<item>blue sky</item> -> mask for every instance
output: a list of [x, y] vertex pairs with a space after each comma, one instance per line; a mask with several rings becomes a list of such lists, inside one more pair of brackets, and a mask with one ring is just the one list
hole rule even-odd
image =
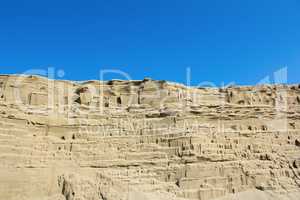
[[[266, 76], [270, 76], [272, 82], [273, 73], [283, 67], [288, 67], [288, 83], [300, 83], [300, 0], [294, 0], [195, 0], [139, 0], [57, 1], [18, 1], [0, 1], [0, 73], [22, 73], [32, 69], [46, 69], [51, 66], [56, 70], [65, 70], [64, 79], [78, 80], [99, 79], [99, 71], [105, 69], [116, 69], [126, 72], [133, 79], [141, 79], [148, 77], [185, 83], [187, 66], [191, 69], [191, 79], [193, 85], [205, 81], [213, 82], [217, 85], [233, 82], [240, 84], [255, 84]], [[106, 75], [106, 79], [123, 77], [112, 73]]]

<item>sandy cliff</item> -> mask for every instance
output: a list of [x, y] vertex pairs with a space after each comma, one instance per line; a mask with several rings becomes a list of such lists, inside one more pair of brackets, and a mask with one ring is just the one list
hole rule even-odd
[[115, 80], [106, 82], [94, 81], [80, 82], [56, 81], [34, 76], [13, 76], [1, 75], [0, 80], [0, 199], [11, 200], [96, 200], [185, 199], [203, 200], [218, 199], [300, 199], [300, 85], [267, 85], [243, 87], [233, 86], [225, 88], [189, 88], [179, 84], [147, 79], [140, 81], [127, 81]]

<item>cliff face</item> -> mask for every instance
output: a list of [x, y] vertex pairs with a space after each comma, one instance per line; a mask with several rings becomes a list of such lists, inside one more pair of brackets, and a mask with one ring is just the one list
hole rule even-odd
[[55, 81], [33, 76], [11, 76], [1, 75], [0, 83], [0, 199], [11, 200], [40, 200], [44, 199], [89, 200], [191, 199], [208, 200], [217, 198], [226, 199], [299, 199], [300, 191], [300, 85], [267, 85], [251, 87], [205, 88], [190, 88], [177, 84], [147, 79], [140, 81], [123, 81], [117, 80], [105, 82], [93, 81], [79, 83], [66, 81]]

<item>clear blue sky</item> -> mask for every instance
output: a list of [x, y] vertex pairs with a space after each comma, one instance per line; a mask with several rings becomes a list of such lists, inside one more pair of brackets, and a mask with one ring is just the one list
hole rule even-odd
[[[254, 84], [268, 75], [272, 77], [273, 72], [285, 66], [288, 66], [288, 83], [300, 82], [300, 0], [167, 0], [117, 0], [75, 1], [29, 1], [20, 1], [10, 0], [0, 2], [0, 73], [22, 73], [30, 69], [44, 69], [52, 67], [66, 71], [63, 79], [82, 80], [99, 78], [99, 69], [118, 69], [127, 73], [134, 79], [142, 79], [146, 77], [182, 82], [186, 82], [186, 68], [190, 66], [192, 75], [192, 83], [197, 84], [203, 81], [211, 81], [218, 85], [223, 82], [228, 83], [233, 81], [239, 84]], [[110, 74], [105, 78], [121, 78]]]

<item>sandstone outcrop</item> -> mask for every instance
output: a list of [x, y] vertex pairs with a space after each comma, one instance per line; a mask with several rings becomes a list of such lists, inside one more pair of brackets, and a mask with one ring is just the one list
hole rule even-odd
[[300, 199], [300, 85], [280, 85], [234, 86], [223, 88], [194, 88], [164, 81], [156, 81], [149, 79], [138, 81], [130, 81], [114, 80], [105, 82], [97, 81], [78, 82], [51, 80], [36, 76], [0, 75], [0, 199], [11, 200], [54, 200], [109, 200], [168, 199], [204, 200], [219, 199]]

